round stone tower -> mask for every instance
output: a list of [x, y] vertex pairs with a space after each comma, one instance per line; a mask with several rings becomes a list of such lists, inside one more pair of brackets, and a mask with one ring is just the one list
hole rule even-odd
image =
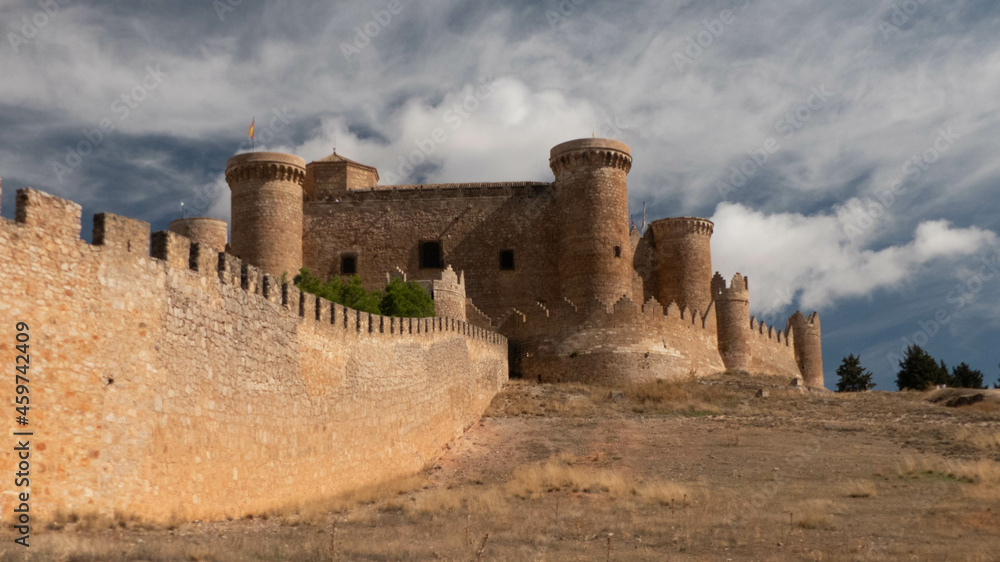
[[558, 266], [561, 294], [572, 301], [580, 303], [594, 297], [609, 304], [631, 293], [631, 248], [628, 225], [627, 175], [632, 163], [629, 146], [621, 142], [607, 139], [581, 139], [559, 144], [551, 150], [550, 165], [555, 177], [555, 205], [559, 249]]
[[651, 223], [655, 252], [657, 271], [657, 298], [665, 307], [671, 302], [676, 302], [679, 307], [696, 310], [703, 315], [712, 301], [711, 285], [712, 271], [710, 241], [715, 225], [707, 219], [689, 217], [663, 219]]
[[226, 179], [232, 191], [232, 230], [231, 253], [245, 261], [274, 276], [286, 274], [290, 280], [299, 270], [302, 265], [303, 209], [303, 187], [305, 176], [305, 161], [297, 156], [270, 152], [240, 154], [230, 159], [227, 164]]
[[719, 350], [724, 364], [728, 370], [736, 370], [749, 371], [751, 366], [750, 322], [748, 280], [738, 273], [732, 279], [730, 286], [726, 287], [726, 280], [717, 272], [712, 280], [711, 289], [716, 311]]
[[817, 312], [807, 317], [797, 311], [788, 321], [792, 331], [795, 357], [805, 385], [809, 387], [824, 388], [824, 380], [821, 345], [821, 329], [819, 316]]
[[168, 226], [168, 230], [189, 238], [192, 242], [207, 245], [221, 251], [225, 249], [228, 238], [228, 226], [226, 222], [220, 219], [201, 217], [191, 217], [172, 221]]

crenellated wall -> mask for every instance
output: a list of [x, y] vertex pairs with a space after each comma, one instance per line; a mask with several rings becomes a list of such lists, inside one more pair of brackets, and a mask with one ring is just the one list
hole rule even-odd
[[[230, 255], [167, 231], [150, 235], [148, 223], [108, 214], [95, 216], [94, 245], [79, 239], [81, 206], [37, 191], [20, 190], [16, 222], [0, 220], [0, 330], [3, 341], [12, 342], [16, 321], [31, 325], [30, 420], [32, 455], [31, 492], [33, 517], [47, 519], [58, 509], [68, 512], [125, 512], [157, 521], [174, 516], [203, 519], [233, 517], [298, 503], [416, 471], [478, 419], [507, 376], [507, 342], [501, 335], [450, 318], [400, 319], [360, 313], [302, 293]], [[5, 485], [0, 493], [0, 514], [9, 522], [14, 492]], [[15, 350], [7, 344], [0, 346], [0, 363], [13, 366]], [[0, 465], [14, 466], [12, 447], [0, 448]], [[13, 403], [14, 385], [1, 386], [0, 401]]]
[[[817, 330], [804, 323], [799, 330], [814, 333], [808, 344], [792, 349], [782, 334], [752, 334], [748, 286], [715, 290], [711, 254], [712, 221], [695, 217], [665, 218], [630, 228], [627, 177], [634, 162], [628, 145], [612, 139], [584, 138], [558, 144], [548, 154], [554, 181], [412, 185], [378, 185], [378, 170], [334, 154], [306, 165], [302, 211], [302, 263], [322, 279], [357, 274], [370, 290], [379, 287], [386, 271], [396, 270], [429, 287], [432, 280], [442, 281], [432, 290], [438, 309], [482, 327], [495, 327], [510, 339], [512, 369], [536, 369], [538, 378], [584, 380], [592, 375], [564, 374], [563, 347], [574, 346], [570, 353], [605, 362], [582, 368], [599, 377], [615, 371], [625, 380], [647, 377], [649, 358], [669, 348], [678, 351], [661, 361], [663, 379], [694, 370], [707, 372], [722, 362], [726, 368], [800, 376], [800, 365], [809, 365], [811, 385], [822, 385], [822, 371], [815, 358], [821, 346]], [[608, 334], [587, 325], [549, 321], [548, 311], [558, 312], [566, 299], [580, 304], [595, 300], [609, 306], [623, 297], [638, 302], [656, 301], [692, 311], [685, 318], [718, 319], [712, 335], [692, 339], [669, 323], [607, 325]], [[255, 162], [256, 175], [234, 174], [234, 254], [238, 223], [253, 219], [240, 211], [249, 205], [240, 197], [262, 173]], [[266, 159], [267, 179], [298, 157], [270, 154], [259, 156], [240, 155], [230, 160], [229, 170], [243, 170], [247, 159]], [[440, 265], [450, 264], [463, 275], [448, 291]], [[274, 196], [262, 189], [253, 191], [255, 200], [270, 209]], [[524, 317], [534, 335], [527, 339], [520, 327], [503, 321]], [[423, 247], [439, 250], [442, 260], [424, 261]], [[277, 254], [287, 243], [271, 244], [276, 239], [256, 244]], [[296, 174], [285, 174], [285, 187], [294, 192]], [[698, 367], [693, 359], [704, 356], [710, 359]], [[529, 321], [543, 311], [544, 321]]]
[[[755, 318], [751, 318], [750, 325], [750, 350], [751, 354], [750, 371], [756, 373], [764, 373], [782, 375], [793, 377], [802, 377], [795, 358], [794, 335], [788, 330], [783, 331], [773, 326], [769, 327]], [[818, 386], [822, 388], [822, 377]]]
[[712, 304], [705, 316], [697, 316], [672, 304], [665, 309], [653, 298], [641, 306], [624, 297], [610, 307], [595, 299], [578, 306], [565, 300], [550, 309], [540, 305], [508, 315], [499, 328], [511, 341], [511, 371], [528, 379], [544, 382], [581, 382], [611, 385], [657, 379], [677, 379], [692, 375], [701, 376], [725, 370], [718, 351], [716, 316]]

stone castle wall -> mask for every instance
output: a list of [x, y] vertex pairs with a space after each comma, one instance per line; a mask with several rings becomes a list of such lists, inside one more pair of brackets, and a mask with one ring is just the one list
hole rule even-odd
[[[418, 470], [479, 417], [507, 377], [507, 342], [498, 334], [446, 318], [398, 319], [360, 313], [303, 294], [233, 257], [169, 232], [150, 234], [148, 223], [111, 215], [95, 216], [94, 245], [80, 240], [80, 206], [39, 192], [20, 190], [16, 222], [0, 220], [0, 325], [11, 342], [16, 321], [31, 325], [30, 411], [32, 515], [45, 519], [56, 512], [127, 512], [155, 520], [175, 516], [204, 519], [234, 517], [318, 498]], [[6, 522], [12, 513], [13, 494], [6, 485], [0, 493], [0, 513]], [[13, 345], [0, 345], [0, 363], [14, 365]], [[0, 448], [0, 465], [15, 466], [12, 447]], [[14, 385], [2, 386], [0, 401], [12, 404]]]
[[189, 239], [194, 242], [220, 249], [225, 249], [228, 242], [228, 224], [225, 220], [203, 217], [193, 217], [174, 220], [169, 225], [168, 230], [176, 233]]
[[[441, 241], [443, 263], [463, 272], [466, 294], [484, 314], [497, 319], [512, 307], [534, 304], [538, 300], [553, 302], [560, 298], [555, 245], [556, 225], [553, 218], [554, 189], [550, 183], [521, 183], [397, 186], [348, 191], [335, 201], [310, 201], [304, 205], [303, 262], [321, 279], [340, 274], [341, 254], [355, 255], [357, 271], [369, 289], [380, 288], [386, 272], [401, 268], [410, 280], [431, 280], [441, 276], [441, 269], [420, 269], [419, 242], [424, 241]], [[500, 254], [504, 250], [514, 251], [514, 270], [500, 270]]]
[[[769, 327], [762, 323], [758, 323], [755, 318], [751, 318], [750, 329], [750, 346], [751, 358], [749, 371], [755, 373], [762, 373], [784, 375], [791, 377], [803, 377], [796, 363], [795, 354], [795, 342], [794, 335], [791, 330], [781, 330], [775, 327]], [[818, 385], [813, 384], [809, 386], [823, 387], [821, 379]]]
[[580, 306], [564, 301], [549, 309], [538, 306], [509, 315], [499, 329], [511, 339], [511, 371], [528, 379], [543, 382], [581, 382], [611, 385], [657, 379], [679, 379], [690, 376], [703, 376], [725, 370], [717, 346], [715, 311], [711, 306], [707, 315], [694, 317], [689, 310], [681, 310], [673, 303], [665, 309], [653, 299], [641, 306], [624, 297], [610, 307], [599, 301], [593, 300]]

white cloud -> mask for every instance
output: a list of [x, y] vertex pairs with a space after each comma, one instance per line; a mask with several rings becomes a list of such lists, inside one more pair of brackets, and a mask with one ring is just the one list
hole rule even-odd
[[379, 169], [383, 184], [396, 183], [415, 183], [417, 179], [416, 167], [428, 163], [434, 166], [425, 179], [427, 183], [483, 181], [552, 180], [548, 165], [549, 149], [566, 139], [587, 136], [589, 131], [598, 129], [601, 123], [597, 113], [587, 102], [570, 100], [561, 92], [553, 90], [535, 91], [519, 80], [507, 77], [495, 79], [485, 77], [448, 93], [435, 104], [424, 98], [411, 98], [395, 112], [386, 116], [382, 126], [391, 140], [387, 143], [361, 139], [350, 131], [342, 119], [325, 119], [320, 134], [295, 147], [278, 147], [304, 157], [308, 161], [323, 157], [336, 145], [340, 154]]
[[720, 204], [712, 218], [716, 225], [712, 243], [714, 266], [728, 276], [737, 271], [751, 277], [751, 310], [761, 315], [784, 309], [795, 302], [803, 309], [823, 309], [842, 299], [869, 297], [879, 290], [895, 288], [916, 278], [932, 263], [939, 267], [938, 274], [949, 275], [948, 263], [953, 266], [952, 275], [958, 275], [959, 260], [998, 246], [998, 236], [993, 232], [975, 227], [954, 228], [944, 219], [919, 223], [910, 242], [876, 249], [869, 245], [858, 245], [848, 237], [836, 215], [806, 215], [791, 213], [768, 214], [736, 204]]

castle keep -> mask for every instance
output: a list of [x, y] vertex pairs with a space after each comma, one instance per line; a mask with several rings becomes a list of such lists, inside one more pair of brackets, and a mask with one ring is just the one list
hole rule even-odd
[[319, 277], [360, 275], [370, 289], [382, 285], [389, 271], [429, 283], [449, 267], [460, 273], [465, 293], [451, 292], [438, 304], [452, 316], [508, 336], [511, 373], [544, 381], [608, 382], [681, 376], [727, 369], [770, 372], [802, 377], [808, 386], [823, 386], [819, 317], [796, 314], [782, 327], [768, 327], [749, 316], [749, 280], [738, 274], [729, 282], [713, 272], [709, 243], [715, 226], [707, 219], [684, 217], [658, 220], [643, 233], [628, 224], [627, 178], [633, 163], [628, 145], [611, 139], [580, 139], [555, 146], [548, 157], [555, 181], [382, 186], [376, 169], [335, 154], [308, 164], [296, 156], [276, 153], [244, 153], [229, 160], [226, 176], [232, 191], [232, 254], [275, 276], [292, 276], [304, 265]]

